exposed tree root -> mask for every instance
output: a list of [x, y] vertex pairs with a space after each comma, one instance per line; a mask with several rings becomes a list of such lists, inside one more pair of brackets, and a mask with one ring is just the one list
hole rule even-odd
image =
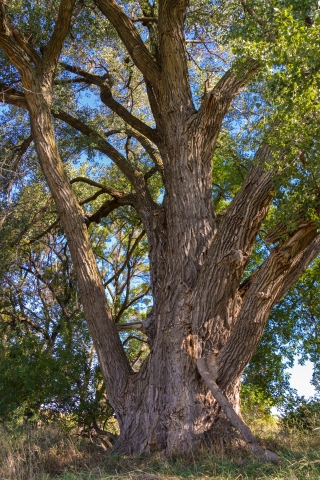
[[279, 461], [278, 455], [262, 447], [258, 442], [256, 438], [246, 423], [239, 417], [226, 397], [219, 388], [212, 374], [211, 374], [204, 358], [198, 358], [197, 363], [198, 371], [218, 403], [231, 423], [242, 435], [251, 450], [258, 459], [262, 461], [269, 461], [275, 463]]

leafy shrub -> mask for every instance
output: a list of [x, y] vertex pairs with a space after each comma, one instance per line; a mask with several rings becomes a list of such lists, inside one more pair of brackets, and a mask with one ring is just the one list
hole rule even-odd
[[304, 429], [309, 430], [320, 429], [320, 396], [315, 396], [308, 399], [306, 399], [303, 397], [296, 397], [295, 399], [291, 399], [282, 410], [282, 417], [280, 421], [283, 427], [290, 428]]

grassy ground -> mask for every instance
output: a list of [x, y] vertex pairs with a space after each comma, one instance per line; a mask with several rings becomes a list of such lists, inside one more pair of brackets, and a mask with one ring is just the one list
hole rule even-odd
[[0, 480], [51, 480], [57, 478], [61, 480], [109, 480], [113, 479], [128, 480], [176, 480], [180, 479], [249, 480], [320, 480], [320, 429], [309, 432], [289, 431], [282, 431], [276, 426], [256, 432], [260, 437], [262, 443], [278, 453], [281, 457], [280, 465], [262, 464], [257, 462], [249, 455], [235, 451], [222, 457], [206, 451], [202, 456], [186, 459], [177, 458], [168, 459], [162, 456], [124, 457], [108, 456], [101, 446], [88, 440], [63, 433], [54, 425], [36, 430], [22, 430], [14, 432], [2, 429], [0, 433]]

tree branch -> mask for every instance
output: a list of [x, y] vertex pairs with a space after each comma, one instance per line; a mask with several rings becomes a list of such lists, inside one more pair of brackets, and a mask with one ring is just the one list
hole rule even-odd
[[106, 193], [106, 192], [102, 190], [99, 190], [94, 193], [94, 194], [79, 202], [79, 206], [80, 204], [81, 206], [91, 202], [95, 200], [100, 196]]
[[125, 262], [123, 264], [119, 270], [110, 278], [105, 282], [104, 283], [104, 288], [108, 285], [117, 278], [118, 278], [120, 274], [121, 274], [128, 264], [131, 258], [134, 251], [137, 247], [144, 236], [145, 235], [145, 231], [143, 229], [142, 231], [135, 240], [132, 246], [127, 253]]
[[36, 236], [31, 239], [30, 238], [30, 243], [33, 243], [41, 238], [48, 233], [60, 223], [60, 219], [59, 218], [51, 224], [48, 228]]
[[135, 194], [128, 194], [125, 196], [121, 197], [111, 200], [107, 200], [96, 212], [89, 216], [86, 222], [88, 226], [91, 223], [100, 223], [101, 219], [106, 217], [113, 211], [121, 206], [130, 205], [136, 207], [137, 200]]
[[129, 125], [136, 130], [153, 142], [154, 144], [159, 145], [160, 139], [156, 130], [150, 127], [143, 122], [138, 118], [131, 114], [129, 111], [113, 98], [111, 90], [109, 86], [105, 82], [100, 88], [100, 97], [103, 103], [107, 106], [113, 111]]
[[65, 320], [68, 320], [70, 316], [67, 311], [64, 303], [56, 292], [53, 286], [52, 282], [47, 281], [47, 279], [37, 271], [37, 267], [35, 265], [35, 270], [22, 266], [20, 268], [28, 273], [29, 273], [34, 276], [41, 282], [46, 286], [51, 293], [53, 298], [58, 304], [60, 307]]
[[156, 130], [150, 127], [138, 118], [133, 115], [129, 111], [113, 98], [110, 86], [110, 82], [109, 75], [105, 75], [101, 76], [89, 73], [79, 67], [75, 67], [68, 64], [62, 63], [62, 66], [68, 71], [80, 75], [91, 84], [98, 86], [100, 89], [100, 95], [102, 102], [118, 115], [129, 125], [157, 145], [160, 140]]
[[[159, 35], [159, 46], [161, 61], [162, 73], [161, 80], [162, 86], [161, 90], [165, 92], [160, 101], [166, 111], [173, 112], [181, 119], [186, 120], [196, 112], [193, 102], [189, 79], [184, 31], [184, 25], [188, 0], [161, 0], [159, 4], [158, 29]], [[177, 103], [177, 97], [181, 100]]]
[[157, 23], [157, 18], [155, 17], [150, 17], [144, 16], [146, 17], [135, 17], [131, 18], [131, 21], [134, 23], [140, 22], [144, 24], [151, 23]]
[[239, 92], [251, 79], [259, 69], [260, 65], [258, 62], [252, 59], [248, 59], [242, 64], [234, 66], [228, 71], [223, 76], [214, 87], [205, 94], [202, 103], [198, 112], [192, 119], [192, 127], [196, 132], [201, 133], [206, 140], [206, 152], [204, 156], [206, 159], [207, 153], [212, 152], [212, 147], [216, 142], [223, 120], [233, 101]]
[[[150, 193], [143, 173], [135, 167], [130, 164], [123, 155], [122, 155], [108, 142], [98, 133], [93, 129], [85, 124], [80, 120], [62, 110], [51, 110], [51, 114], [56, 118], [61, 120], [85, 135], [92, 138], [96, 143], [96, 149], [107, 155], [118, 167], [131, 183], [137, 192], [136, 203], [137, 209], [142, 216], [144, 222], [148, 227], [149, 222], [148, 218], [150, 214], [157, 206], [153, 200]], [[24, 95], [16, 90], [6, 85], [0, 83], [0, 94], [4, 102], [8, 104], [14, 104], [27, 109], [27, 102], [23, 101]]]
[[123, 323], [125, 324], [116, 323], [116, 327], [118, 332], [124, 331], [137, 330], [142, 330], [143, 328], [143, 323], [141, 322], [134, 322], [130, 323]]
[[[136, 198], [134, 194], [128, 194], [123, 196], [112, 200], [108, 200], [94, 213], [87, 217], [85, 221], [87, 226], [93, 223], [100, 223], [101, 219], [106, 217], [113, 211], [121, 206], [128, 205], [135, 206]], [[60, 223], [60, 218], [59, 218], [51, 224], [48, 228], [36, 236], [29, 240], [31, 244], [32, 243], [40, 239], [54, 228]], [[79, 202], [81, 206], [94, 200], [99, 196], [107, 192], [100, 190], [91, 196]]]
[[29, 75], [32, 74], [32, 68], [30, 62], [30, 56], [26, 52], [23, 37], [17, 28], [12, 25], [5, 8], [5, 0], [0, 0], [0, 46], [11, 60], [19, 72], [22, 78], [29, 84]]
[[126, 193], [107, 186], [100, 183], [92, 180], [88, 178], [79, 176], [71, 180], [70, 179], [70, 184], [73, 184], [78, 182], [82, 182], [95, 187], [99, 188], [104, 192], [115, 198], [121, 198], [127, 195]]
[[49, 42], [46, 46], [42, 64], [42, 72], [44, 76], [48, 76], [51, 84], [53, 79], [53, 75], [66, 37], [69, 31], [71, 22], [73, 8], [76, 0], [61, 0], [60, 3], [57, 20], [51, 37]]
[[12, 319], [18, 320], [20, 322], [25, 323], [32, 327], [36, 332], [40, 333], [50, 342], [51, 342], [51, 338], [48, 334], [45, 329], [38, 325], [29, 318], [25, 316], [20, 315], [15, 312], [7, 311], [4, 310], [0, 312], [0, 316], [2, 315], [6, 315], [11, 318], [11, 322], [4, 321], [6, 322], [4, 323], [12, 323]]
[[58, 112], [51, 112], [55, 117], [62, 120], [79, 131], [92, 138], [96, 141], [97, 149], [108, 156], [119, 168], [128, 179], [136, 190], [137, 196], [136, 208], [143, 217], [144, 221], [148, 223], [147, 218], [149, 215], [157, 206], [153, 201], [142, 172], [128, 162], [124, 156], [120, 154], [117, 150], [98, 133], [79, 120], [63, 111], [59, 110]]
[[39, 55], [29, 42], [24, 38], [23, 34], [19, 31], [17, 27], [12, 24], [10, 20], [6, 15], [4, 11], [4, 17], [6, 17], [7, 26], [8, 28], [8, 32], [10, 31], [13, 38], [33, 62], [37, 67], [41, 61], [41, 57]]
[[272, 308], [281, 298], [301, 275], [312, 261], [320, 253], [320, 236], [317, 231], [316, 223], [311, 222], [296, 231], [283, 245], [275, 247], [262, 265], [252, 276], [245, 289], [242, 305], [234, 328], [229, 338], [220, 351], [218, 357], [218, 362], [221, 367], [219, 374], [218, 383], [221, 388], [225, 389], [234, 379], [238, 378], [250, 360], [262, 337], [265, 325]]
[[135, 131], [131, 130], [128, 129], [127, 132], [139, 142], [148, 154], [153, 161], [156, 167], [157, 167], [157, 171], [159, 171], [163, 173], [163, 164], [161, 156], [157, 149], [155, 149], [145, 136]]
[[12, 105], [20, 107], [27, 109], [27, 103], [24, 94], [13, 88], [4, 83], [0, 82], [0, 101], [3, 103]]
[[103, 14], [112, 24], [117, 31], [119, 36], [124, 44], [134, 63], [144, 76], [152, 85], [156, 87], [161, 73], [161, 69], [143, 42], [136, 28], [133, 23], [123, 11], [121, 7], [117, 4], [115, 0], [94, 0], [94, 2]]
[[15, 159], [13, 163], [10, 167], [11, 175], [8, 182], [7, 186], [8, 194], [8, 202], [11, 203], [10, 200], [10, 195], [12, 188], [14, 177], [16, 173], [19, 164], [23, 156], [26, 152], [31, 144], [33, 139], [32, 135], [29, 135], [20, 145], [14, 148], [14, 153], [11, 160]]

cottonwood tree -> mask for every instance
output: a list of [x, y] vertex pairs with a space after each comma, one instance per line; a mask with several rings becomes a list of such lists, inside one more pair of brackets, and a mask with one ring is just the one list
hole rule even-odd
[[[67, 238], [87, 323], [95, 345], [109, 398], [118, 419], [121, 435], [114, 448], [115, 452], [131, 454], [155, 450], [188, 454], [210, 441], [233, 438], [233, 430], [228, 428], [229, 421], [238, 427], [254, 451], [263, 456], [251, 433], [240, 419], [239, 391], [242, 373], [259, 344], [271, 310], [320, 252], [320, 237], [317, 230], [317, 147], [318, 17], [315, 2], [306, 2], [296, 7], [291, 2], [265, 6], [263, 2], [187, 2], [183, 0], [132, 3], [109, 0], [51, 2], [45, 6], [38, 2], [17, 2], [13, 5], [0, 0], [0, 46], [4, 54], [2, 59], [1, 100], [28, 112], [32, 141]], [[131, 368], [115, 326], [88, 233], [87, 225], [125, 204], [134, 208], [144, 228], [148, 242], [153, 308], [142, 325], [150, 346], [150, 354], [136, 373]], [[108, 157], [125, 176], [131, 187], [115, 188], [106, 182], [94, 184], [110, 197], [97, 212], [84, 214], [60, 155], [57, 137], [63, 122], [85, 136], [92, 147]], [[250, 103], [253, 111], [252, 133], [257, 130], [259, 111], [270, 123], [269, 131], [260, 136], [261, 143], [249, 142], [246, 162], [226, 157], [225, 166], [231, 161], [240, 169], [241, 185], [226, 192], [219, 182], [225, 173], [216, 169], [218, 138], [224, 122], [237, 123], [237, 116], [227, 116], [236, 98], [241, 102], [247, 98], [240, 93], [256, 79], [256, 92], [265, 94], [260, 103]], [[246, 275], [254, 245], [268, 212], [275, 217], [275, 209], [286, 204], [282, 197], [290, 196], [298, 182], [301, 192], [309, 191], [310, 203], [299, 202], [264, 236], [269, 246], [260, 266]], [[102, 112], [93, 120], [75, 104], [75, 98], [61, 95], [62, 85], [80, 85], [100, 94]], [[154, 195], [151, 186], [153, 175], [161, 176], [164, 198]], [[225, 201], [220, 212], [212, 198], [216, 187]], [[141, 156], [132, 151], [131, 144], [141, 144]]]

